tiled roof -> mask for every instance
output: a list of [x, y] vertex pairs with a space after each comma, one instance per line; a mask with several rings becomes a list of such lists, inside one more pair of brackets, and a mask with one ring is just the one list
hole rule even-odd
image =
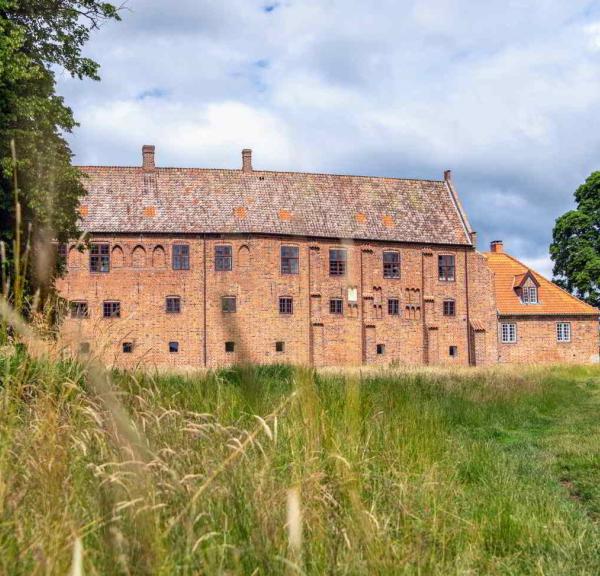
[[467, 245], [471, 243], [469, 225], [451, 185], [446, 180], [436, 181], [303, 173], [186, 168], [98, 167], [85, 166], [79, 169], [88, 177], [83, 181], [89, 195], [81, 201], [82, 229], [91, 232], [125, 233], [259, 233]]
[[[576, 298], [511, 256], [503, 252], [488, 252], [484, 254], [491, 269], [494, 274], [495, 288], [498, 314], [505, 315], [599, 315], [600, 311]], [[518, 281], [529, 271], [538, 283], [538, 304], [523, 304], [515, 289]]]

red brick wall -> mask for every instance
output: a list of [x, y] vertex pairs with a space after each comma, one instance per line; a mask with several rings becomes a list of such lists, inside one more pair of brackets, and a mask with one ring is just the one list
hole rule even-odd
[[[235, 235], [218, 237], [114, 236], [93, 239], [111, 243], [113, 268], [106, 274], [90, 274], [87, 255], [71, 250], [68, 275], [57, 283], [61, 294], [69, 300], [88, 300], [90, 319], [66, 319], [62, 328], [66, 342], [90, 341], [93, 351], [122, 364], [216, 366], [238, 361], [313, 363], [317, 365], [357, 365], [363, 363], [385, 363], [463, 365], [469, 364], [467, 304], [467, 282], [469, 286], [471, 314], [487, 318], [491, 312], [477, 295], [471, 276], [484, 278], [479, 257], [471, 248], [454, 247], [449, 248], [367, 242], [340, 242], [314, 239]], [[280, 271], [280, 245], [297, 245], [300, 250], [300, 274], [283, 276]], [[399, 250], [401, 257], [401, 279], [383, 279], [382, 253], [386, 249]], [[344, 277], [329, 276], [329, 248], [347, 248], [349, 269]], [[187, 243], [190, 247], [190, 271], [174, 271], [171, 266], [171, 252], [173, 243]], [[438, 281], [437, 254], [455, 254], [457, 275], [454, 282]], [[216, 272], [214, 264], [215, 244], [231, 244], [234, 263], [232, 272]], [[121, 301], [122, 319], [102, 319], [102, 301], [112, 299]], [[182, 314], [172, 315], [165, 313], [165, 296], [176, 295], [182, 298]], [[294, 315], [279, 315], [278, 296], [292, 296], [294, 303]], [[237, 296], [237, 313], [229, 314], [221, 312], [221, 296]], [[329, 299], [340, 296], [344, 302], [344, 316], [329, 314]], [[443, 317], [442, 304], [445, 297], [456, 300], [456, 317]], [[392, 297], [400, 299], [400, 317], [388, 315], [387, 299]], [[122, 354], [122, 341], [134, 342], [133, 354]], [[179, 341], [179, 354], [168, 353], [168, 341]], [[348, 302], [348, 288], [356, 288], [357, 303]], [[235, 341], [235, 353], [225, 353], [225, 341]], [[275, 352], [276, 341], [285, 341], [285, 352]], [[385, 344], [385, 354], [377, 355], [376, 344]], [[449, 346], [457, 346], [457, 357], [449, 356]], [[487, 285], [479, 289], [492, 294]]]
[[469, 254], [469, 293], [470, 323], [477, 328], [471, 331], [473, 362], [477, 366], [493, 364], [497, 362], [498, 356], [497, 322], [495, 291], [494, 286], [494, 276], [487, 264], [484, 256], [476, 252]]
[[[499, 362], [506, 363], [550, 363], [554, 362], [575, 363], [583, 363], [598, 362], [598, 322], [596, 318], [574, 317], [507, 317], [499, 319], [497, 337]], [[517, 324], [517, 343], [501, 343], [501, 322], [512, 322]], [[571, 342], [558, 342], [556, 335], [556, 322], [571, 322]]]

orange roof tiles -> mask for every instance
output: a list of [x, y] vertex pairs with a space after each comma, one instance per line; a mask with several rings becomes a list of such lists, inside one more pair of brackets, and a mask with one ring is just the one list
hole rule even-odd
[[[511, 256], [503, 252], [498, 253], [488, 252], [484, 254], [490, 268], [494, 274], [497, 307], [499, 315], [599, 315], [600, 311], [576, 298]], [[538, 304], [523, 304], [515, 289], [518, 283], [529, 270], [538, 284]]]
[[233, 209], [234, 215], [236, 218], [240, 218], [242, 219], [246, 217], [247, 213], [247, 209], [244, 207], [236, 207]]

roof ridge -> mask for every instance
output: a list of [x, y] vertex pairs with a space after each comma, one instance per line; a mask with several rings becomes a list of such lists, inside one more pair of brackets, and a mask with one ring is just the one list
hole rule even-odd
[[[426, 182], [442, 184], [446, 182], [442, 179], [412, 178], [407, 178], [387, 176], [366, 175], [354, 174], [347, 174], [320, 172], [287, 171], [267, 170], [254, 170], [248, 174], [262, 174], [260, 173], [275, 174], [306, 175], [313, 176], [329, 176], [353, 178], [392, 180], [414, 182]], [[238, 168], [221, 168], [189, 167], [161, 166], [154, 169], [158, 171], [163, 170], [180, 170], [203, 171], [223, 171], [247, 174]], [[75, 168], [83, 169], [88, 168], [138, 170], [143, 171], [143, 166], [111, 165], [94, 165], [85, 164], [81, 165], [75, 165]]]
[[499, 254], [506, 257], [511, 260], [524, 267], [528, 271], [532, 272], [537, 277], [554, 288], [564, 293], [573, 300], [582, 305], [599, 314], [600, 314], [600, 310], [575, 296], [552, 281], [548, 279], [540, 273], [522, 262], [515, 257], [505, 252], [497, 253], [490, 252], [486, 252], [486, 254]]

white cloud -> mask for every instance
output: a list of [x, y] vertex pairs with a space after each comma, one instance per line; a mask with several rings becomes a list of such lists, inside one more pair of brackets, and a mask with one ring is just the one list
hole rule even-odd
[[600, 51], [600, 22], [595, 22], [584, 27], [584, 32], [588, 39], [588, 45], [591, 50], [596, 51]]

